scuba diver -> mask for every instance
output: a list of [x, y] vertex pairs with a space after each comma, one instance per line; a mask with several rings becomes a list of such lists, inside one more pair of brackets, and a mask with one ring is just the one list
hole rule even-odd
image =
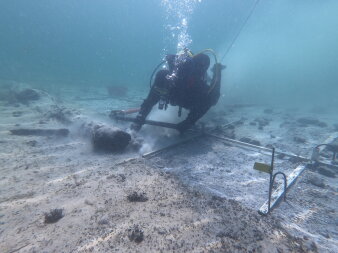
[[181, 116], [182, 107], [190, 111], [186, 119], [176, 125], [177, 130], [182, 133], [191, 127], [213, 106], [217, 104], [220, 96], [221, 72], [225, 67], [216, 61], [212, 69], [213, 75], [209, 86], [207, 71], [210, 65], [210, 57], [203, 52], [193, 55], [189, 50], [185, 49], [184, 52], [176, 55], [167, 55], [164, 62], [167, 63], [168, 69], [159, 70], [156, 74], [154, 83], [151, 87], [149, 94], [142, 104], [135, 122], [131, 125], [131, 129], [135, 131], [139, 131], [144, 123], [146, 118], [155, 104], [159, 103], [159, 109], [167, 109], [168, 105], [179, 106], [178, 116]]

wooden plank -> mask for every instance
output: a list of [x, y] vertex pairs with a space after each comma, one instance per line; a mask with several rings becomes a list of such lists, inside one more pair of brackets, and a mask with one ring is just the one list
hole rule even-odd
[[[295, 168], [293, 172], [287, 177], [287, 190], [291, 187], [301, 173], [305, 170], [306, 166], [307, 165], [303, 164]], [[270, 210], [276, 206], [276, 205], [280, 200], [283, 195], [284, 187], [283, 183], [282, 185], [281, 183], [276, 190], [271, 194], [271, 205]], [[261, 207], [258, 211], [260, 214], [264, 215], [268, 214], [268, 199]]]

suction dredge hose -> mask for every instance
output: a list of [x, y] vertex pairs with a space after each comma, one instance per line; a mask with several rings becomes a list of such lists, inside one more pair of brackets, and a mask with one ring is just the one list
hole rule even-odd
[[[190, 57], [191, 55], [192, 59], [194, 57], [197, 55], [204, 53], [208, 53], [212, 54], [214, 58], [215, 64], [218, 64], [218, 62], [216, 54], [213, 49], [205, 49], [196, 54], [195, 55], [190, 52], [189, 50], [187, 51]], [[152, 86], [152, 82], [155, 74], [162, 65], [166, 63], [166, 60], [164, 60], [158, 64], [153, 71], [151, 75], [149, 84], [150, 90]], [[210, 85], [210, 87], [208, 91], [208, 94], [213, 90], [219, 77], [219, 74], [216, 73], [217, 76], [215, 76], [214, 80]]]

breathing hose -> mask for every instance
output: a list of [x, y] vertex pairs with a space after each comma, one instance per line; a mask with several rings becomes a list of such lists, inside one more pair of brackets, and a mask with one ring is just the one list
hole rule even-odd
[[233, 39], [226, 51], [221, 59], [221, 63], [229, 52], [233, 46], [236, 40], [237, 40], [243, 29], [246, 25], [248, 21], [254, 12], [257, 6], [260, 1], [261, 0], [256, 0], [253, 6], [248, 15], [242, 24], [239, 30]]
[[[215, 64], [218, 64], [218, 62], [216, 54], [214, 51], [215, 50], [209, 49], [205, 49], [200, 52], [194, 55], [193, 57], [199, 54], [207, 52], [212, 54], [214, 58], [215, 62]], [[218, 76], [215, 76], [213, 83], [210, 84], [210, 87], [208, 91], [208, 94], [214, 89], [218, 78], [219, 77], [218, 74], [216, 74], [218, 73], [214, 74]]]
[[165, 60], [164, 60], [158, 64], [153, 71], [151, 75], [149, 85], [151, 89], [152, 86], [152, 82], [154, 75], [157, 71], [161, 65], [162, 65], [167, 61]]

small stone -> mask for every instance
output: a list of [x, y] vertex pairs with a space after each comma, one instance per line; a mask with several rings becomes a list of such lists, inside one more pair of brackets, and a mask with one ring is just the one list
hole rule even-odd
[[310, 125], [314, 126], [323, 127], [327, 127], [327, 124], [316, 119], [312, 118], [300, 118], [296, 121], [303, 127], [306, 127]]
[[334, 178], [336, 177], [334, 172], [329, 169], [322, 167], [318, 167], [318, 169], [317, 169], [319, 174], [323, 175], [327, 177]]
[[264, 128], [262, 127], [269, 125], [269, 120], [264, 118], [256, 118], [254, 121], [258, 123], [260, 127]]
[[280, 159], [284, 159], [285, 158], [285, 154], [281, 153], [277, 155], [277, 158]]
[[319, 234], [321, 234], [321, 235], [328, 239], [330, 238], [330, 236], [327, 232], [323, 232]]
[[125, 182], [126, 178], [127, 177], [123, 174], [119, 174], [118, 177], [119, 175], [119, 181], [121, 182]]
[[27, 141], [26, 143], [27, 145], [32, 147], [36, 147], [37, 143], [37, 141], [35, 140], [30, 140], [32, 141]]
[[60, 220], [60, 219], [64, 217], [63, 210], [64, 209], [53, 209], [48, 213], [46, 213], [44, 214], [45, 218], [44, 223], [47, 224], [55, 223]]
[[22, 112], [20, 111], [15, 111], [12, 113], [13, 117], [18, 117], [22, 116]]
[[167, 232], [164, 228], [160, 228], [157, 230], [158, 234], [163, 235], [167, 233]]
[[317, 246], [315, 242], [312, 242], [310, 248], [313, 252], [318, 252], [318, 250]]
[[133, 241], [137, 243], [141, 243], [144, 239], [144, 233], [140, 227], [139, 229], [139, 225], [138, 227], [137, 225], [133, 227], [128, 229], [128, 237], [130, 241]]
[[288, 159], [291, 163], [299, 163], [305, 161], [301, 158], [296, 156], [293, 156]]
[[240, 139], [241, 142], [245, 142], [253, 145], [260, 146], [261, 146], [261, 143], [259, 141], [255, 140], [252, 139], [247, 137], [244, 137]]
[[16, 93], [15, 96], [18, 102], [25, 104], [27, 104], [29, 101], [38, 100], [40, 99], [40, 95], [38, 91], [37, 90], [26, 88], [28, 89], [25, 89]]
[[325, 187], [324, 180], [316, 176], [311, 176], [310, 178], [309, 176], [308, 182], [311, 183], [311, 184], [321, 188], [324, 188]]
[[107, 218], [103, 218], [99, 220], [98, 223], [100, 225], [105, 225], [109, 224], [109, 222]]
[[296, 136], [292, 139], [297, 143], [303, 144], [306, 143], [306, 139], [301, 137]]
[[72, 112], [64, 107], [56, 105], [54, 105], [48, 113], [45, 114], [45, 119], [48, 120], [55, 120], [63, 124], [68, 125], [73, 122], [72, 121], [70, 118], [73, 114]]
[[86, 204], [92, 206], [94, 205], [94, 203], [86, 199], [84, 202]]
[[268, 108], [264, 110], [264, 113], [269, 114], [273, 113], [273, 110], [269, 108]]
[[148, 198], [144, 192], [140, 193], [134, 192], [130, 194], [127, 197], [127, 199], [131, 202], [144, 202], [148, 201]]

